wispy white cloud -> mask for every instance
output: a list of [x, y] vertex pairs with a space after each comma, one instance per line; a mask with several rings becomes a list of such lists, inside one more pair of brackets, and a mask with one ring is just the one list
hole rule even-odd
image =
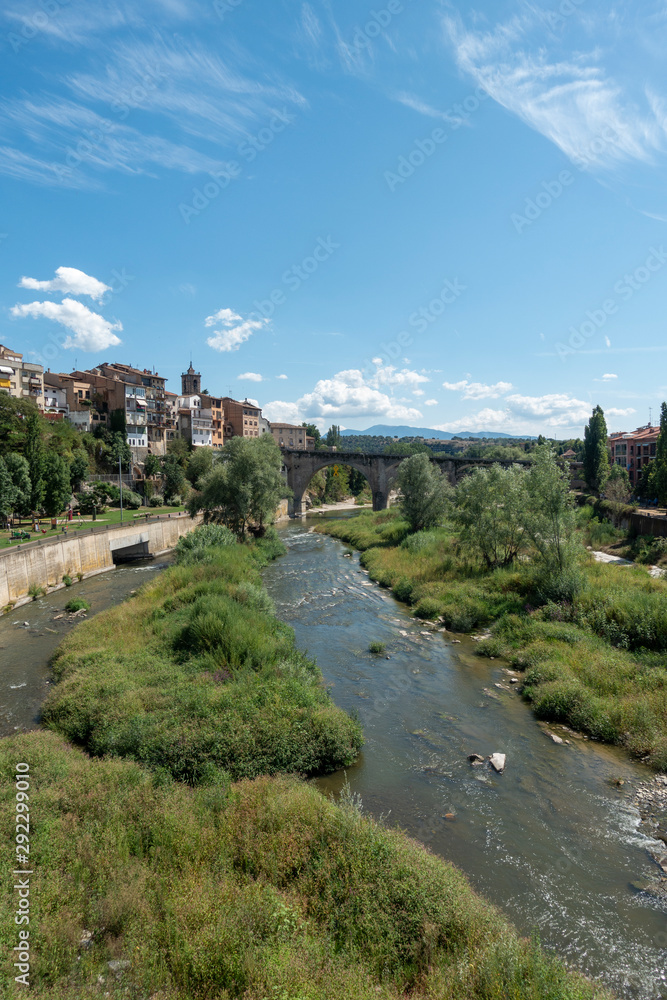
[[209, 347], [221, 352], [230, 352], [238, 350], [253, 334], [268, 324], [268, 319], [246, 320], [229, 308], [223, 308], [205, 319], [205, 327], [220, 327], [206, 340]]
[[[526, 9], [525, 13], [489, 30], [468, 30], [460, 17], [444, 15], [443, 24], [446, 35], [453, 47], [459, 67], [485, 89], [494, 100], [558, 146], [567, 156], [580, 166], [611, 167], [625, 161], [651, 162], [658, 151], [665, 147], [664, 115], [652, 95], [637, 88], [632, 93], [603, 64], [603, 50], [592, 36], [588, 53], [577, 45], [562, 58], [555, 44], [550, 47], [537, 11]], [[596, 24], [599, 36], [605, 25], [604, 20]]]
[[276, 378], [279, 380], [287, 380], [288, 378], [289, 377], [285, 374], [281, 374], [276, 376]]
[[432, 398], [427, 400], [424, 403], [425, 406], [429, 406], [429, 407], [438, 405], [438, 400]]
[[258, 373], [252, 372], [246, 372], [237, 376], [237, 380], [244, 381], [250, 381], [258, 383], [265, 381], [262, 375]]
[[112, 323], [74, 299], [66, 298], [60, 303], [48, 301], [14, 305], [11, 310], [11, 316], [18, 317], [47, 318], [60, 324], [71, 331], [75, 335], [66, 338], [61, 346], [67, 349], [74, 348], [89, 352], [100, 351], [112, 346], [120, 345], [121, 341], [113, 331], [122, 331], [122, 324], [118, 322]]

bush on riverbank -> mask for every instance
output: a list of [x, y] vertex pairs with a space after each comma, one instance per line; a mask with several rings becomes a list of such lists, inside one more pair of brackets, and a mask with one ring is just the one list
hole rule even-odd
[[365, 512], [353, 520], [333, 522], [317, 528], [355, 546], [359, 540], [364, 549], [360, 560], [375, 581], [390, 588], [398, 599], [413, 605], [416, 616], [440, 620], [452, 631], [468, 632], [480, 627], [492, 627], [493, 638], [476, 647], [481, 654], [507, 657], [515, 667], [526, 670], [524, 693], [540, 717], [569, 724], [595, 738], [623, 746], [661, 770], [667, 770], [667, 672], [663, 655], [667, 648], [667, 583], [650, 577], [645, 571], [591, 562], [582, 549], [581, 580], [574, 599], [558, 599], [558, 595], [544, 595], [530, 563], [489, 572], [458, 547], [456, 534], [447, 526], [404, 538], [405, 524], [395, 510], [376, 515]]
[[362, 743], [361, 726], [330, 701], [317, 666], [296, 648], [292, 630], [273, 616], [271, 602], [262, 587], [258, 567], [283, 550], [275, 535], [253, 545], [217, 544], [232, 533], [218, 526], [206, 526], [191, 534], [178, 553], [179, 563], [129, 600], [72, 633], [61, 645], [52, 664], [57, 681], [43, 709], [44, 722], [96, 756], [110, 755], [129, 758], [177, 779], [194, 784], [214, 780], [217, 768], [226, 770], [235, 779], [279, 772], [321, 773], [352, 764]]
[[[475, 895], [460, 872], [407, 837], [362, 817], [348, 801], [338, 808], [309, 786], [286, 776], [202, 787], [160, 782], [136, 764], [115, 759], [92, 760], [54, 734], [42, 731], [0, 741], [0, 769], [11, 776], [17, 761], [30, 762], [31, 803], [31, 996], [38, 1000], [92, 1000], [101, 996], [167, 1000], [378, 1000], [471, 1000], [609, 1000], [606, 991], [568, 972], [558, 960], [518, 937], [498, 911]], [[13, 980], [16, 896], [8, 879], [0, 896], [0, 992], [10, 1000], [25, 996], [25, 988]], [[6, 780], [0, 790], [0, 856], [5, 871], [13, 870], [13, 782]], [[112, 959], [128, 965], [117, 975], [106, 965]]]

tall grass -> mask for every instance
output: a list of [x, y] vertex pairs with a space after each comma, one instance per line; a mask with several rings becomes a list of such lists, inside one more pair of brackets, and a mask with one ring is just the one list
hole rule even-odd
[[[403, 531], [399, 513], [392, 511], [318, 526], [319, 530], [351, 543], [363, 542], [361, 561], [375, 580], [391, 589], [397, 598], [412, 605], [418, 617], [441, 620], [447, 628], [465, 633], [484, 626], [492, 629], [493, 638], [476, 646], [480, 654], [507, 657], [515, 667], [526, 670], [523, 692], [541, 718], [567, 723], [597, 739], [621, 745], [659, 769], [667, 769], [667, 583], [640, 569], [594, 563], [582, 549], [577, 592], [572, 600], [548, 600], [528, 561], [513, 568], [487, 572], [460, 548], [455, 534], [447, 526], [394, 541]], [[579, 516], [585, 530], [597, 529], [589, 515]]]
[[123, 756], [188, 783], [209, 782], [220, 768], [236, 779], [280, 772], [323, 773], [354, 762], [362, 742], [360, 725], [332, 703], [317, 666], [296, 648], [292, 630], [274, 617], [272, 603], [261, 585], [258, 567], [277, 551], [274, 537], [256, 545], [221, 544], [207, 526], [197, 544], [184, 545], [179, 564], [127, 601], [72, 633], [59, 648], [52, 665], [57, 682], [43, 708], [43, 722], [96, 756]]
[[[36, 1000], [90, 1000], [104, 996], [146, 1000], [396, 1000], [556, 1000], [609, 1000], [605, 990], [569, 972], [535, 943], [520, 939], [499, 912], [477, 896], [459, 871], [407, 837], [363, 817], [349, 801], [337, 807], [308, 785], [287, 776], [195, 787], [161, 780], [134, 763], [111, 758], [91, 760], [53, 733], [43, 731], [0, 741], [0, 770], [10, 776], [17, 760], [30, 762], [33, 826], [31, 840], [31, 996]], [[0, 893], [0, 994], [10, 1000], [25, 996], [26, 988], [14, 982], [12, 950], [17, 939], [11, 878]], [[0, 860], [6, 872], [13, 870], [13, 783], [5, 781], [0, 789]], [[115, 959], [129, 963], [126, 971], [116, 976], [106, 964]]]

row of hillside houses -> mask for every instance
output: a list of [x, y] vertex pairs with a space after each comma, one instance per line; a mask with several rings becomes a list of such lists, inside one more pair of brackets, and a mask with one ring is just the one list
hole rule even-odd
[[263, 417], [261, 407], [246, 399], [242, 402], [227, 396], [216, 397], [201, 391], [201, 375], [191, 366], [181, 375], [181, 395], [166, 390], [166, 379], [153, 371], [116, 363], [104, 363], [88, 370], [76, 370], [67, 374], [44, 371], [43, 366], [25, 361], [22, 354], [0, 345], [0, 390], [18, 398], [31, 398], [46, 418], [52, 420], [67, 419], [80, 430], [89, 432], [102, 424], [112, 430], [123, 428], [135, 462], [142, 462], [148, 453], [164, 455], [171, 440], [181, 437], [194, 447], [222, 448], [228, 439], [239, 436], [251, 439], [270, 432], [279, 446], [301, 450], [314, 448], [315, 443], [302, 426], [270, 422]]

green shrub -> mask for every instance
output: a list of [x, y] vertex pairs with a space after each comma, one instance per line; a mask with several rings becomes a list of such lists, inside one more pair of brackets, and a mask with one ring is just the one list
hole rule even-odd
[[372, 641], [369, 645], [368, 649], [370, 653], [376, 654], [380, 654], [385, 653], [386, 649], [385, 643], [377, 641]]
[[45, 587], [32, 583], [28, 589], [28, 594], [33, 600], [37, 600], [37, 598], [45, 594]]
[[70, 599], [65, 606], [65, 610], [71, 613], [83, 610], [90, 610], [91, 605], [85, 599], [76, 597]]
[[211, 550], [229, 546], [234, 546], [238, 544], [236, 535], [227, 527], [215, 524], [210, 524], [199, 526], [189, 533], [180, 538], [176, 547], [175, 554], [178, 563], [201, 561], [212, 554]]
[[428, 620], [436, 619], [441, 615], [442, 605], [439, 600], [432, 598], [426, 597], [419, 600], [415, 608], [414, 613], [415, 617]]
[[62, 578], [62, 581], [66, 587], [70, 587], [71, 586], [73, 581], [69, 575], [65, 574]]
[[162, 507], [165, 505], [164, 498], [162, 494], [153, 494], [148, 501], [148, 505], [153, 508]]

